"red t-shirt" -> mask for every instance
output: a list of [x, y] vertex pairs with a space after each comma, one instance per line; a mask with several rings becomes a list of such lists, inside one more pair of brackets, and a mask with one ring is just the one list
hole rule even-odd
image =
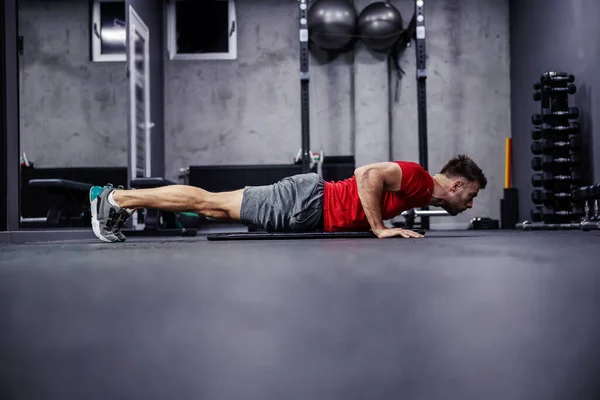
[[[356, 230], [367, 230], [371, 228], [363, 209], [358, 193], [356, 180], [354, 176], [343, 181], [331, 182], [325, 182], [324, 193], [324, 228], [325, 232]], [[412, 162], [395, 161], [401, 168], [403, 173], [401, 187], [398, 192], [385, 192], [384, 195], [382, 212], [384, 220], [389, 220], [399, 215], [404, 211], [427, 205], [432, 197], [434, 185], [433, 179], [429, 173], [419, 164]]]

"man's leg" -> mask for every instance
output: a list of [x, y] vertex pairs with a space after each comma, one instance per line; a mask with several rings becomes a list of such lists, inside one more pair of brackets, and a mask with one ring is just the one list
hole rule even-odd
[[239, 221], [243, 193], [243, 189], [231, 192], [213, 193], [197, 187], [182, 185], [172, 185], [157, 188], [130, 190], [114, 190], [113, 199], [119, 207], [127, 209], [150, 208], [174, 212], [182, 212], [186, 211], [198, 213], [210, 218]]
[[111, 186], [101, 187], [93, 187], [90, 191], [90, 199], [92, 215], [92, 227], [95, 234], [99, 239], [108, 242], [115, 242], [127, 240], [120, 230], [135, 209], [152, 208], [170, 212], [192, 211], [210, 218], [233, 221], [239, 221], [243, 194], [243, 190], [219, 193], [212, 193], [196, 187], [181, 185], [173, 185], [158, 188], [130, 190], [116, 189]]

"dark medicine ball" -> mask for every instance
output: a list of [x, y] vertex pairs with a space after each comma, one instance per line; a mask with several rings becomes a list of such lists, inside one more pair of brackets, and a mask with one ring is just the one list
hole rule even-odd
[[318, 0], [313, 3], [308, 12], [308, 28], [311, 41], [321, 48], [328, 50], [339, 50], [350, 44], [356, 35], [356, 28], [357, 14], [355, 9], [353, 3], [348, 0]]
[[403, 31], [403, 25], [402, 16], [398, 9], [386, 2], [377, 2], [369, 5], [361, 12], [358, 18], [358, 34], [367, 47], [376, 51], [388, 51], [398, 41]]

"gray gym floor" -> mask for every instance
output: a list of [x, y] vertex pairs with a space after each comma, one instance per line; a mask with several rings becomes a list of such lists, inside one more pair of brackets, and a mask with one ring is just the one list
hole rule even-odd
[[592, 232], [431, 232], [422, 240], [337, 239], [333, 240], [210, 242], [202, 237], [186, 239], [132, 239], [118, 246], [93, 241], [0, 246], [0, 369], [2, 399], [203, 399], [278, 399], [428, 399], [598, 399], [600, 390], [596, 380], [600, 369], [600, 233]]

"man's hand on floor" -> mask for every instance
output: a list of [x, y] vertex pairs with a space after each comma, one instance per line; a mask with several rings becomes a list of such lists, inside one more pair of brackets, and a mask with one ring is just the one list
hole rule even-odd
[[415, 231], [399, 228], [388, 228], [374, 231], [373, 231], [378, 238], [390, 238], [394, 237], [413, 238], [423, 238], [424, 236]]

